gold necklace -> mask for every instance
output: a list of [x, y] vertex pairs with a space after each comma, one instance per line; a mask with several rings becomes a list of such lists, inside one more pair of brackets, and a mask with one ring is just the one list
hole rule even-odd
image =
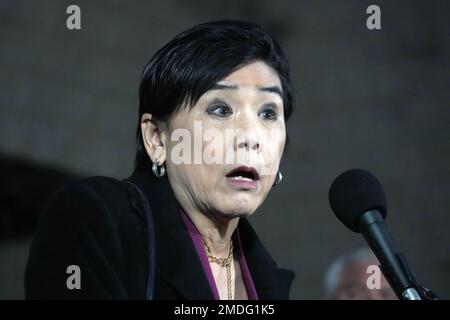
[[230, 248], [228, 256], [225, 258], [218, 258], [213, 255], [211, 250], [207, 243], [205, 241], [204, 244], [206, 248], [208, 258], [210, 262], [213, 262], [218, 264], [222, 267], [226, 267], [227, 277], [227, 282], [228, 300], [232, 300], [233, 298], [232, 285], [231, 266], [233, 261], [233, 243], [231, 239], [230, 242]]

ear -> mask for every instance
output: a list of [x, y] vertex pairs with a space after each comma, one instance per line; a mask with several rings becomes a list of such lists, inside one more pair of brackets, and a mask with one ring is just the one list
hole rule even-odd
[[152, 114], [146, 113], [142, 115], [140, 123], [142, 136], [145, 149], [151, 160], [153, 162], [157, 161], [157, 165], [160, 166], [166, 161], [166, 156], [165, 131], [162, 130], [162, 125], [157, 123], [156, 121], [152, 119]]

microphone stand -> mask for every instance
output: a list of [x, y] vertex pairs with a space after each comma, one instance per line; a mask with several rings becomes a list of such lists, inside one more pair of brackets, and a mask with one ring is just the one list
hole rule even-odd
[[388, 272], [389, 268], [385, 268], [381, 265], [379, 266], [381, 271], [400, 300], [439, 300], [438, 296], [432, 291], [428, 289], [417, 283], [414, 276], [412, 272], [409, 268], [405, 258], [402, 253], [397, 253], [395, 256], [408, 279], [410, 284], [407, 288], [402, 288], [398, 286], [399, 282], [396, 278], [395, 274], [389, 271]]

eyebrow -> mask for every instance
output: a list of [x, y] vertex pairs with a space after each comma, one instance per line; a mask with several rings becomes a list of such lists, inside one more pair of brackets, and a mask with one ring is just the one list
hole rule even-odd
[[[265, 92], [273, 93], [278, 94], [283, 100], [283, 96], [282, 91], [280, 87], [275, 85], [275, 86], [262, 87], [258, 87], [259, 90]], [[238, 88], [238, 86], [234, 85], [228, 85], [216, 83], [210, 90], [237, 90]]]
[[259, 90], [266, 92], [274, 93], [279, 95], [281, 99], [283, 96], [281, 88], [278, 86], [270, 86], [268, 87], [260, 87]]

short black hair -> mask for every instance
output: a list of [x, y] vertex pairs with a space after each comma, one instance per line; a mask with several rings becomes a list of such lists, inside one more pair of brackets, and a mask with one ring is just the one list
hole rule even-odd
[[290, 79], [288, 62], [278, 42], [258, 24], [234, 20], [223, 20], [199, 24], [178, 35], [158, 51], [154, 55], [146, 65], [142, 73], [139, 90], [139, 115], [136, 133], [137, 151], [135, 159], [135, 168], [149, 170], [151, 161], [144, 147], [140, 124], [140, 120], [143, 114], [148, 113], [152, 114], [152, 118], [161, 121], [166, 121], [184, 105], [192, 107], [205, 92], [212, 88], [215, 84], [241, 67], [257, 60], [264, 62], [278, 73], [282, 85], [285, 122], [290, 118], [293, 105], [293, 94]]

